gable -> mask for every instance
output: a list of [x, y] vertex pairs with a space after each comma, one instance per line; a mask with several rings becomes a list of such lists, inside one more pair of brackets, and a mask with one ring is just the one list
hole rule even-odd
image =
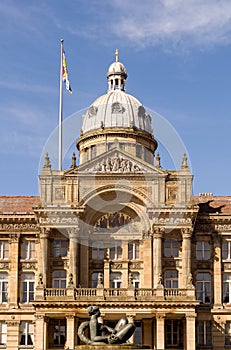
[[74, 169], [67, 172], [69, 174], [76, 174], [81, 172], [96, 173], [102, 174], [109, 173], [119, 173], [117, 174], [123, 173], [127, 173], [132, 174], [130, 173], [139, 174], [147, 173], [154, 174], [159, 174], [163, 175], [164, 171], [155, 167], [155, 166], [148, 163], [139, 158], [132, 156], [128, 153], [118, 148], [115, 148], [111, 150], [104, 153], [89, 161], [82, 164]]

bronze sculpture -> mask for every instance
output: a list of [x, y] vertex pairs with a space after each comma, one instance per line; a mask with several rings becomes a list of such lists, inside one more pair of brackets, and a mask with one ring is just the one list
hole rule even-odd
[[[116, 325], [114, 329], [108, 326], [98, 322], [98, 318], [100, 317], [100, 311], [98, 306], [90, 306], [87, 310], [91, 320], [81, 323], [78, 329], [78, 336], [84, 343], [94, 345], [117, 344], [124, 344], [131, 337], [134, 332], [136, 327], [133, 322], [129, 323], [127, 318], [121, 318]], [[88, 327], [90, 331], [90, 339], [85, 335], [85, 331]]]

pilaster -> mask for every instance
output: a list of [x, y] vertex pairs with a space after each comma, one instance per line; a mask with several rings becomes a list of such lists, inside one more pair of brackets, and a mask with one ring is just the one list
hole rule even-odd
[[189, 313], [191, 314], [186, 314], [186, 350], [195, 350], [196, 348], [196, 337], [195, 326], [195, 322], [196, 314], [194, 313]]
[[153, 229], [153, 250], [154, 254], [153, 259], [154, 281], [154, 287], [155, 289], [159, 283], [160, 285], [160, 282], [162, 278], [162, 239], [164, 231], [164, 227], [158, 227], [154, 226]]
[[12, 320], [6, 322], [7, 324], [7, 350], [13, 350], [18, 349], [19, 339], [19, 332], [20, 322], [17, 320], [12, 319]]
[[191, 265], [191, 240], [193, 229], [191, 228], [182, 228], [181, 231], [183, 240], [182, 243], [182, 286], [181, 284], [180, 288], [186, 288], [190, 281], [189, 280], [189, 276], [192, 276]]
[[143, 260], [144, 268], [143, 272], [140, 277], [142, 278], [141, 284], [142, 288], [152, 288], [153, 286], [153, 247], [152, 234], [153, 233], [149, 232], [145, 234], [143, 234], [143, 242], [142, 246], [143, 250]]
[[165, 348], [165, 314], [157, 314], [156, 317], [156, 349], [160, 350], [164, 350]]
[[12, 233], [14, 234], [10, 234], [10, 241], [9, 239], [10, 247], [10, 265], [9, 286], [9, 290], [8, 301], [11, 307], [18, 307], [18, 300], [19, 280], [18, 272], [19, 260], [19, 247], [20, 233], [18, 234]]
[[221, 266], [222, 262], [221, 251], [221, 238], [215, 233], [213, 234], [214, 250], [213, 266], [214, 272], [214, 308], [221, 308], [222, 306], [222, 272]]
[[69, 238], [69, 275], [72, 275], [73, 285], [74, 287], [78, 286], [78, 275], [77, 271], [78, 251], [78, 241], [79, 227], [76, 227], [72, 228], [68, 228], [67, 230]]
[[75, 315], [73, 314], [69, 314], [67, 315], [66, 316], [66, 342], [65, 347], [68, 349], [74, 349], [75, 343]]
[[44, 350], [46, 350], [47, 340], [47, 324], [45, 320], [45, 315], [41, 314], [36, 314], [35, 317], [35, 349]]

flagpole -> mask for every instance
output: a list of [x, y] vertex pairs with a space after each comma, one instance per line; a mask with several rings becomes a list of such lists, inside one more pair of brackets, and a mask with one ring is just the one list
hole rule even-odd
[[60, 83], [59, 102], [59, 145], [58, 164], [58, 170], [62, 171], [62, 128], [63, 110], [63, 59], [64, 43], [64, 39], [61, 39], [61, 43], [60, 62]]

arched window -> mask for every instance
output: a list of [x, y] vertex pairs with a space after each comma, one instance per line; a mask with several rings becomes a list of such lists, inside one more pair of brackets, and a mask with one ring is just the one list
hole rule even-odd
[[138, 272], [134, 272], [136, 273], [132, 273], [132, 283], [135, 289], [136, 288], [140, 288], [140, 273]]
[[[99, 273], [101, 274], [101, 275], [103, 279], [103, 273], [98, 272], [93, 272], [92, 275], [92, 288], [97, 288], [99, 280]], [[103, 285], [103, 281], [101, 281], [102, 283]]]

